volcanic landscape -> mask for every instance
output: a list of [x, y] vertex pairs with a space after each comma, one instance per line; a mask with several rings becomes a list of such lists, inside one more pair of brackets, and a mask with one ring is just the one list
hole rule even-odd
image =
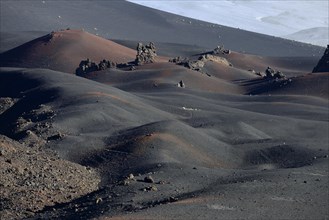
[[0, 96], [0, 219], [328, 219], [328, 176], [329, 114], [328, 110], [329, 48], [311, 45], [204, 22], [164, 12], [123, 1], [1, 1]]

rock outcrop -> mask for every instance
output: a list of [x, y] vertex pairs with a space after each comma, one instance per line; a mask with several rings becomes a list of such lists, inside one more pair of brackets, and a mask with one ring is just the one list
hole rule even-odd
[[200, 60], [190, 60], [187, 58], [176, 57], [174, 58], [169, 60], [169, 62], [175, 63], [175, 64], [183, 66], [189, 69], [197, 71], [201, 71], [201, 68], [204, 67], [205, 63], [205, 62], [199, 59]]
[[222, 46], [217, 46], [212, 52], [212, 54], [216, 54], [214, 55], [219, 54], [229, 54], [232, 52], [229, 50], [224, 48], [223, 44]]
[[101, 61], [98, 65], [98, 69], [100, 70], [104, 70], [110, 68], [116, 68], [117, 64], [114, 62], [107, 60], [106, 61], [105, 59]]
[[314, 73], [315, 72], [329, 72], [329, 45], [327, 45], [327, 47], [325, 51], [323, 56], [322, 57], [319, 61], [317, 65], [314, 68], [312, 72]]
[[117, 64], [108, 60], [103, 60], [98, 64], [94, 62], [89, 59], [85, 60], [82, 60], [79, 65], [79, 66], [76, 70], [76, 75], [81, 76], [90, 72], [98, 71], [103, 70], [110, 68], [116, 68]]
[[234, 66], [229, 62], [228, 61], [228, 60], [223, 57], [211, 55], [212, 54], [205, 54], [207, 55], [203, 55], [198, 59], [204, 62], [210, 61], [226, 65], [227, 66], [232, 66], [230, 67]]
[[157, 56], [156, 52], [156, 48], [153, 42], [148, 43], [150, 44], [144, 46], [142, 43], [138, 43], [136, 50], [137, 50], [137, 56], [136, 54], [135, 64], [137, 65], [141, 65], [149, 63], [154, 63], [155, 61], [156, 56]]
[[285, 78], [285, 76], [281, 71], [277, 71], [271, 68], [272, 67], [267, 67], [267, 69], [265, 71], [265, 78], [270, 79], [280, 79]]
[[216, 56], [209, 54], [208, 54], [200, 56], [197, 60], [191, 60], [187, 58], [176, 57], [172, 59], [169, 60], [169, 62], [175, 63], [175, 64], [183, 66], [189, 69], [197, 71], [202, 72], [202, 68], [205, 66], [206, 62], [210, 61], [223, 64], [229, 66], [233, 66], [232, 64], [228, 62], [225, 58]]

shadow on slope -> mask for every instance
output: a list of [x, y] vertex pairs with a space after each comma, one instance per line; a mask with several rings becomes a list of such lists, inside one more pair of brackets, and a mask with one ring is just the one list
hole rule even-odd
[[329, 90], [328, 89], [329, 77], [329, 73], [314, 73], [310, 74], [294, 77], [283, 79], [264, 79], [244, 80], [238, 82], [247, 90], [246, 94], [257, 95], [293, 95], [308, 96], [312, 96], [325, 99], [328, 99]]

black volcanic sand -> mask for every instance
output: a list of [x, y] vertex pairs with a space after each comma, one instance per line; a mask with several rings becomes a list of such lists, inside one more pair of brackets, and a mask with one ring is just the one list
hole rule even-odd
[[[0, 76], [1, 80], [1, 96], [15, 100], [14, 104], [0, 115], [1, 133], [9, 137], [27, 143], [31, 140], [26, 137], [31, 130], [39, 139], [46, 141], [45, 146], [55, 150], [63, 158], [97, 170], [102, 178], [99, 190], [73, 201], [44, 209], [34, 218], [87, 218], [103, 216], [123, 216], [128, 219], [141, 218], [226, 218], [323, 218], [328, 215], [328, 184], [328, 100], [320, 97], [299, 95], [265, 95], [249, 96], [208, 91], [202, 87], [195, 89], [186, 83], [187, 88], [177, 88], [171, 76], [163, 77], [164, 82], [154, 86], [151, 82], [154, 77], [158, 79], [159, 75], [148, 74], [148, 69], [157, 69], [160, 64], [150, 64], [131, 72], [110, 73], [114, 76], [123, 75], [118, 81], [126, 82], [111, 86], [64, 73], [41, 69], [24, 69], [2, 68]], [[16, 128], [17, 121], [22, 118], [27, 121], [34, 110], [40, 109], [40, 105], [49, 106], [54, 113], [53, 117], [37, 117], [24, 127]], [[145, 183], [143, 178], [151, 175], [155, 183]], [[128, 78], [130, 73], [143, 76], [140, 80]], [[46, 123], [52, 124], [50, 129], [39, 129]], [[207, 80], [209, 77], [198, 72], [191, 71]], [[194, 76], [188, 70], [186, 74], [190, 74], [192, 84]], [[132, 173], [134, 178], [125, 178]], [[218, 81], [218, 87], [224, 82]], [[173, 64], [166, 64], [178, 68]]]
[[[1, 1], [1, 52], [48, 33], [50, 28], [85, 28], [104, 37], [114, 39], [122, 45], [135, 49], [137, 42], [155, 41], [159, 45], [157, 53], [162, 56], [156, 63], [137, 66], [132, 70], [128, 68], [115, 68], [85, 74], [83, 78], [70, 73], [38, 68], [46, 66], [36, 62], [27, 64], [25, 59], [19, 59], [19, 66], [28, 68], [6, 67], [6, 62], [1, 62], [0, 77], [0, 155], [1, 172], [0, 211], [1, 218], [60, 219], [315, 219], [328, 219], [328, 148], [329, 136], [328, 87], [329, 73], [311, 73], [326, 48], [318, 47], [197, 21], [142, 7], [123, 1], [69, 1], [57, 3], [53, 1]], [[171, 57], [182, 56], [196, 61], [202, 54], [210, 51], [219, 44], [224, 44], [232, 53], [217, 55], [217, 60], [207, 61], [199, 72], [166, 61]], [[267, 66], [283, 72], [287, 78], [271, 79], [259, 76], [255, 72], [263, 74]], [[59, 42], [63, 47], [82, 48], [86, 42], [66, 38], [65, 43]], [[111, 54], [128, 53], [109, 43]], [[96, 40], [87, 45], [91, 52], [106, 44], [98, 45]], [[42, 54], [42, 51], [34, 51], [32, 46], [31, 51], [23, 51], [26, 56]], [[63, 58], [57, 69], [70, 63]], [[49, 53], [55, 53], [62, 50], [48, 47]], [[176, 86], [182, 79], [186, 88]]]
[[319, 58], [323, 53], [324, 49], [321, 47], [264, 35], [242, 30], [200, 21], [156, 10], [121, 0], [109, 1], [95, 0], [97, 1], [86, 1], [82, 0], [70, 1], [45, 1], [45, 4], [40, 1], [29, 0], [25, 1], [0, 1], [1, 6], [0, 9], [1, 18], [0, 23], [0, 53], [8, 50], [48, 33], [52, 30], [57, 30], [69, 28], [74, 29], [83, 29], [91, 33], [99, 35], [107, 39], [113, 39], [133, 41], [152, 41], [157, 42], [200, 46], [204, 48], [211, 49], [219, 44], [235, 51], [268, 56], [314, 56]]

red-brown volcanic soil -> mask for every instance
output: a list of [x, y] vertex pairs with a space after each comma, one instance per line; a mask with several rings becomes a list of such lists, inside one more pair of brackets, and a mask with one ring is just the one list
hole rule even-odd
[[125, 63], [135, 60], [136, 52], [133, 50], [125, 47], [111, 41], [91, 34], [81, 30], [65, 30], [63, 31], [54, 32], [15, 48], [5, 53], [1, 54], [1, 60], [2, 66], [11, 66], [37, 68], [45, 68], [70, 73], [75, 73], [76, 68], [79, 67], [80, 62], [88, 58], [93, 61], [98, 62], [104, 59], [119, 63]]

